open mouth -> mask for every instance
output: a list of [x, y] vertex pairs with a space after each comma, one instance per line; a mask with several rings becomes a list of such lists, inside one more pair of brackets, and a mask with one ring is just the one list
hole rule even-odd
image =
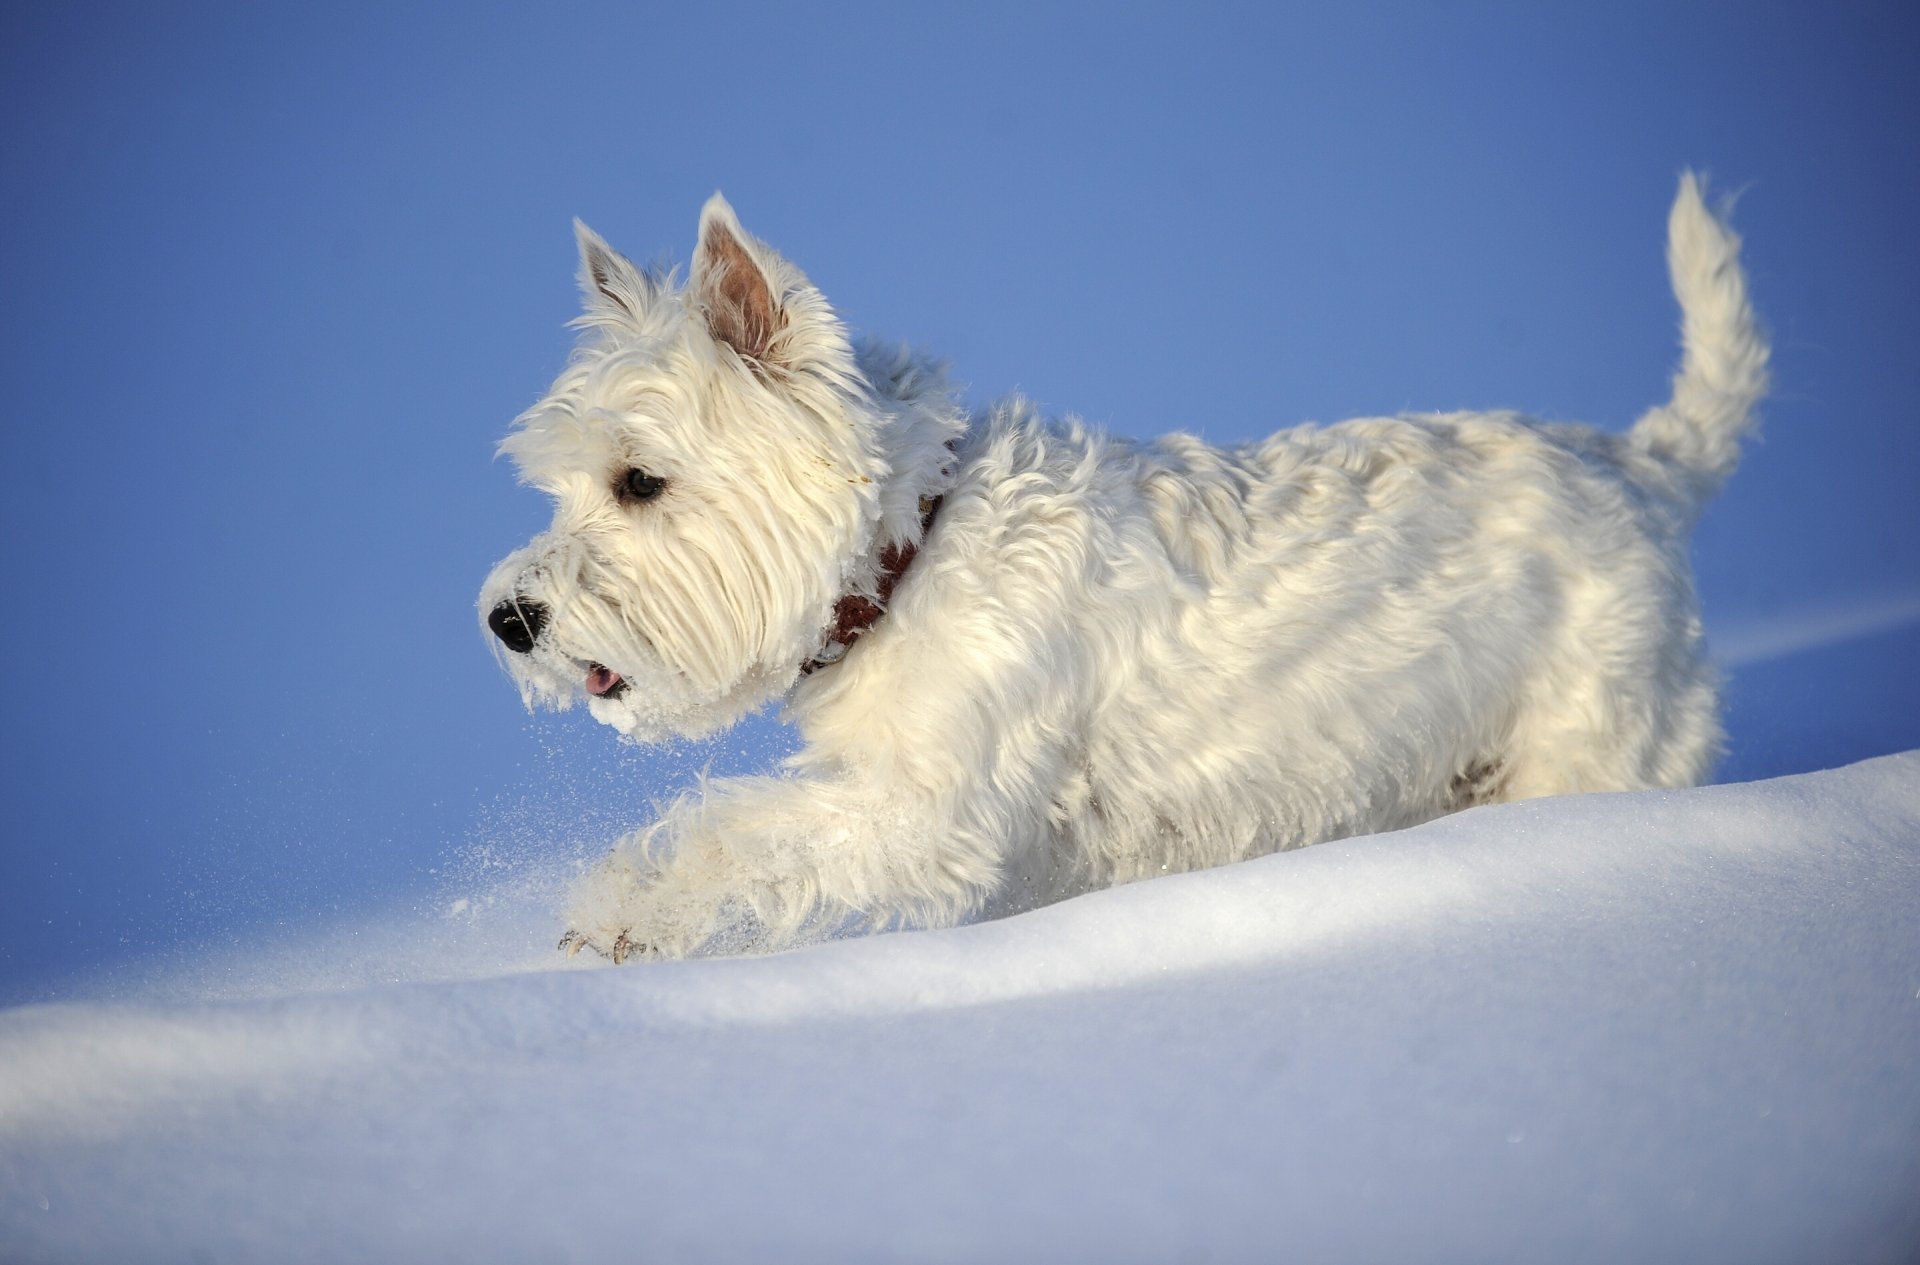
[[603, 698], [617, 698], [626, 692], [628, 684], [622, 676], [598, 663], [589, 663], [584, 685], [589, 694]]

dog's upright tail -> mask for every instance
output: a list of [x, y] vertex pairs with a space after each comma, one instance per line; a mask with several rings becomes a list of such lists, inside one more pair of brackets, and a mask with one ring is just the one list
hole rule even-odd
[[1756, 325], [1739, 259], [1740, 238], [1704, 205], [1701, 180], [1691, 171], [1684, 173], [1669, 219], [1668, 261], [1673, 288], [1682, 312], [1684, 355], [1669, 402], [1646, 413], [1630, 430], [1629, 441], [1677, 470], [1696, 510], [1719, 488], [1737, 465], [1740, 439], [1753, 428], [1755, 407], [1767, 390], [1769, 350]]

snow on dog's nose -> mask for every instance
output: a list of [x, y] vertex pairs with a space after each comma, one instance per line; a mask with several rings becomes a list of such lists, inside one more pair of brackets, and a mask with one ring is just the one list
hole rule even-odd
[[508, 599], [495, 606], [488, 616], [487, 623], [489, 628], [509, 650], [519, 654], [530, 653], [547, 618], [547, 607], [542, 603], [529, 599]]

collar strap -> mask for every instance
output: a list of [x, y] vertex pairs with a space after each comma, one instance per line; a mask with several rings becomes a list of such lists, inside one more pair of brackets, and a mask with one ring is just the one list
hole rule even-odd
[[[801, 666], [802, 677], [840, 661], [854, 642], [880, 620], [895, 588], [917, 555], [918, 545], [908, 542], [888, 545], [878, 556], [879, 572], [872, 597], [856, 593], [845, 594], [835, 604], [832, 623], [827, 633], [825, 643], [818, 655]], [[921, 497], [921, 540], [925, 539], [944, 497]]]

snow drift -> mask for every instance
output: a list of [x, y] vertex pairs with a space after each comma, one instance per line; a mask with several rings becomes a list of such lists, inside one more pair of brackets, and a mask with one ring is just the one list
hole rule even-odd
[[[238, 1001], [41, 1005], [0, 1013], [0, 1257], [10, 1261], [743, 1260], [1898, 1261], [1920, 1238], [1920, 752], [1829, 772], [1743, 786], [1536, 801], [1480, 809], [1416, 828], [1102, 892], [996, 924], [832, 943], [782, 956], [433, 980]], [[474, 975], [529, 965], [518, 924], [494, 942], [462, 941]], [[409, 962], [406, 923], [377, 941]], [[445, 930], [428, 920], [414, 939], [445, 946]]]

